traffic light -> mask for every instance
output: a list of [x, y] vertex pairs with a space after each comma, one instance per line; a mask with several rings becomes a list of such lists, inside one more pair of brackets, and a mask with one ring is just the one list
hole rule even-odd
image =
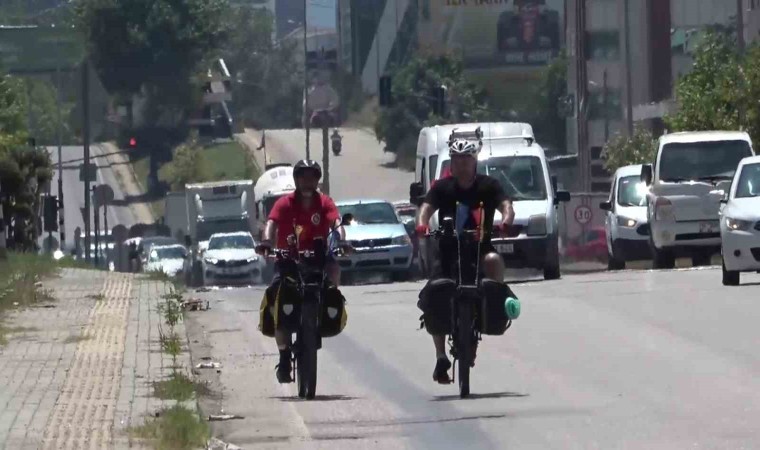
[[137, 144], [137, 141], [135, 137], [131, 137], [129, 141], [129, 147], [132, 148], [136, 148]]
[[432, 107], [434, 114], [435, 114], [441, 117], [445, 116], [446, 112], [446, 86], [439, 86], [431, 89], [430, 97], [432, 98], [433, 103]]
[[393, 102], [392, 95], [392, 84], [390, 76], [385, 75], [380, 77], [379, 82], [379, 100], [380, 106], [385, 107], [391, 106]]
[[44, 223], [44, 232], [53, 232], [58, 231], [58, 201], [56, 196], [46, 196], [43, 201]]

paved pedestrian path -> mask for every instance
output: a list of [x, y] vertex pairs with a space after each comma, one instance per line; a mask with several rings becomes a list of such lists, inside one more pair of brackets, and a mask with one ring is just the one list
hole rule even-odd
[[[85, 270], [65, 269], [59, 278], [47, 280], [44, 284], [56, 299], [25, 310], [17, 311], [6, 317], [6, 326], [11, 329], [7, 345], [0, 347], [0, 449], [79, 449], [142, 448], [128, 433], [129, 428], [141, 425], [145, 419], [171, 403], [153, 397], [153, 383], [166, 378], [171, 372], [172, 358], [162, 353], [159, 332], [163, 322], [159, 306], [164, 301], [160, 298], [170, 290], [166, 284], [135, 275]], [[189, 353], [183, 353], [177, 363], [187, 370], [189, 366]], [[174, 331], [185, 341], [185, 331], [181, 322]]]

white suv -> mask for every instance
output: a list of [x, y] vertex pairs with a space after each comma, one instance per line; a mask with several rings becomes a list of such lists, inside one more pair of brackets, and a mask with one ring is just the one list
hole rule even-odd
[[671, 268], [675, 267], [675, 258], [679, 256], [691, 256], [695, 266], [709, 264], [712, 256], [720, 251], [719, 204], [725, 193], [729, 188], [739, 162], [745, 157], [753, 155], [751, 139], [746, 132], [718, 131], [684, 132], [665, 135], [660, 138], [658, 150], [654, 165], [643, 165], [641, 174], [642, 180], [649, 186], [647, 214], [651, 231], [650, 243], [655, 269]]

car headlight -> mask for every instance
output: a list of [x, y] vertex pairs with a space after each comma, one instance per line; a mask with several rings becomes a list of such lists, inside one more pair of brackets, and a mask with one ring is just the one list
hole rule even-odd
[[391, 244], [392, 245], [411, 245], [411, 241], [408, 235], [404, 234], [406, 235], [399, 236], [392, 239]]
[[726, 217], [726, 225], [729, 230], [740, 231], [745, 231], [749, 229], [752, 225], [751, 221], [742, 220]]
[[257, 256], [252, 256], [245, 261], [248, 263], [253, 263], [258, 261], [259, 259], [259, 257]]
[[548, 234], [547, 233], [546, 215], [534, 215], [529, 218], [529, 220], [526, 232], [527, 236], [544, 235]]
[[215, 265], [218, 263], [218, 259], [217, 258], [207, 257], [208, 258], [204, 258], [204, 261], [209, 264]]
[[617, 218], [617, 222], [618, 226], [632, 228], [636, 226], [637, 225], [637, 221], [626, 217], [618, 216]]

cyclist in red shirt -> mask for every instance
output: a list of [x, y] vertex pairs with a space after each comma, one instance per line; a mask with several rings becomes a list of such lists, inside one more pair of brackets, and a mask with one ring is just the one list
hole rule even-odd
[[[322, 238], [327, 242], [328, 236], [333, 228], [337, 229], [340, 241], [345, 241], [345, 231], [341, 225], [340, 213], [333, 200], [328, 196], [319, 192], [317, 188], [322, 175], [321, 168], [317, 162], [310, 160], [301, 160], [294, 167], [293, 173], [296, 189], [293, 193], [278, 199], [270, 213], [258, 251], [266, 256], [274, 246], [280, 249], [289, 249], [287, 237], [296, 234], [297, 229], [301, 229], [298, 235], [298, 246], [300, 251], [313, 250], [313, 243], [316, 238]], [[280, 362], [277, 368], [277, 378], [280, 383], [291, 383], [291, 336], [276, 329], [275, 337], [280, 353]], [[328, 255], [325, 269], [329, 279], [336, 287], [340, 284], [340, 267], [332, 255]]]

